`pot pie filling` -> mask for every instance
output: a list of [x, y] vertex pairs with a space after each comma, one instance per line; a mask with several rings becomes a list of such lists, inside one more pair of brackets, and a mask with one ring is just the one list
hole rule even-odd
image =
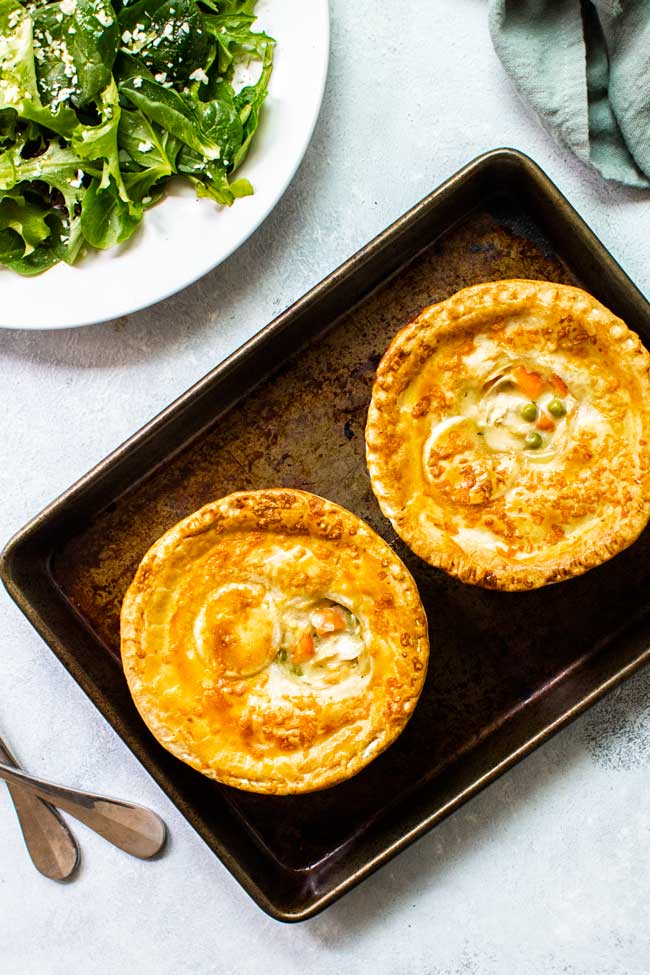
[[[469, 340], [471, 349], [461, 357], [461, 370], [475, 371], [481, 363], [488, 368], [484, 381], [464, 384], [456, 400], [460, 412], [437, 421], [430, 416], [431, 429], [422, 451], [423, 491], [435, 503], [438, 496], [464, 508], [452, 535], [460, 545], [475, 532], [483, 532], [484, 540], [509, 558], [521, 561], [536, 555], [541, 547], [552, 546], [582, 532], [600, 519], [608, 494], [613, 504], [618, 501], [617, 478], [624, 473], [617, 462], [617, 429], [625, 419], [626, 397], [612, 397], [604, 412], [593, 403], [593, 394], [576, 377], [571, 388], [560, 375], [538, 366], [535, 361], [505, 360], [498, 342]], [[439, 369], [447, 367], [444, 354]], [[566, 363], [565, 374], [573, 372]]]
[[296, 690], [295, 683], [341, 696], [347, 691], [358, 692], [370, 672], [371, 662], [365, 646], [359, 621], [353, 613], [334, 600], [296, 596], [287, 600], [280, 591], [274, 594], [258, 582], [232, 582], [212, 591], [199, 610], [192, 627], [194, 645], [186, 651], [190, 658], [197, 654], [203, 666], [212, 669], [219, 680], [236, 681], [266, 672], [276, 685], [276, 692]]
[[[417, 554], [470, 582], [505, 588], [528, 588], [575, 574], [610, 557], [636, 537], [648, 519], [648, 499], [641, 486], [648, 480], [648, 355], [637, 337], [593, 299], [577, 289], [537, 282], [499, 282], [469, 289], [424, 312], [395, 339], [379, 367], [367, 432], [368, 461], [373, 486], [383, 511]], [[487, 293], [497, 304], [491, 315]]]
[[171, 752], [213, 778], [252, 791], [284, 793], [322, 788], [355, 773], [396, 738], [410, 717], [424, 680], [428, 650], [426, 621], [414, 581], [392, 550], [359, 519], [335, 505], [305, 493], [279, 490], [233, 495], [207, 506], [169, 531], [148, 552], [125, 599], [122, 618], [122, 654], [129, 686], [140, 712], [154, 734]]

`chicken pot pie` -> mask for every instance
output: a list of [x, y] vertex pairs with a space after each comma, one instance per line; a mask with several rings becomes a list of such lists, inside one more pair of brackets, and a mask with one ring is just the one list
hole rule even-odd
[[539, 281], [507, 280], [468, 287], [443, 302], [425, 309], [395, 337], [378, 367], [366, 429], [367, 460], [374, 494], [399, 535], [421, 558], [469, 583], [507, 590], [530, 589], [580, 574], [617, 554], [637, 538], [650, 517], [650, 357], [638, 336], [590, 295], [577, 288]]
[[122, 657], [128, 684], [138, 710], [157, 739], [170, 752], [204, 774], [226, 784], [254, 792], [283, 794], [323, 789], [354, 775], [392, 743], [407, 723], [423, 686], [429, 654], [426, 618], [413, 577], [386, 543], [355, 515], [333, 503], [302, 491], [276, 489], [233, 494], [207, 505], [166, 532], [146, 554], [125, 597], [122, 612]]

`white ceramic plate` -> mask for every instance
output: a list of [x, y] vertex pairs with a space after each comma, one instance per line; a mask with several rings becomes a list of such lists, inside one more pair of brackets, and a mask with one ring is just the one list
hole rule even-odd
[[259, 0], [257, 24], [277, 39], [273, 72], [262, 120], [250, 153], [239, 174], [248, 177], [256, 190], [253, 196], [237, 200], [231, 208], [220, 207], [210, 200], [196, 198], [192, 187], [176, 181], [163, 201], [146, 213], [141, 226], [129, 243], [109, 251], [89, 253], [73, 267], [61, 264], [34, 278], [24, 278], [7, 270], [0, 270], [0, 328], [49, 329], [78, 326], [109, 320], [146, 307], [186, 287], [225, 260], [255, 231], [284, 193], [302, 159], [312, 135], [322, 99], [329, 56], [329, 16], [327, 0]]

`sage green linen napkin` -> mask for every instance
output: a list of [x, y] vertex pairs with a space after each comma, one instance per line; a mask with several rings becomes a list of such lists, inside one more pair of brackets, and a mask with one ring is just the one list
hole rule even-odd
[[535, 110], [546, 127], [581, 159], [594, 167], [606, 178], [637, 187], [650, 187], [650, 0], [504, 0], [489, 0], [489, 21], [493, 44], [504, 67], [519, 90]]

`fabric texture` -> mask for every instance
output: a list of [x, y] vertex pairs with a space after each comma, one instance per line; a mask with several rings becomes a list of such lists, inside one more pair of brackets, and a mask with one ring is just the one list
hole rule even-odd
[[489, 23], [494, 47], [505, 69], [520, 92], [535, 110], [546, 127], [582, 160], [596, 168], [602, 176], [632, 186], [650, 188], [650, 0], [489, 0]]

